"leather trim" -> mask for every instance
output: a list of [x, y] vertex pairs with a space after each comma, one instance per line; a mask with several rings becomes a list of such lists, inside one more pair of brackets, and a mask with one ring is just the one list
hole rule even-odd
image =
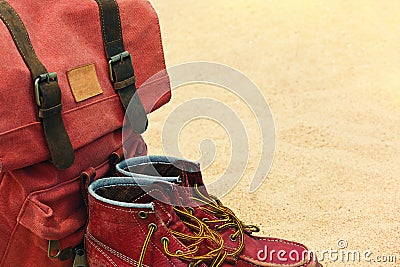
[[[139, 96], [138, 97], [136, 85], [129, 80], [135, 77], [131, 56], [129, 55], [119, 60], [115, 63], [110, 63], [110, 69], [114, 84], [114, 88], [117, 92], [119, 96], [124, 109], [127, 110], [129, 105], [131, 106], [127, 113], [132, 128], [135, 133], [140, 134], [146, 130], [148, 126], [148, 122], [147, 115]], [[121, 21], [118, 4], [115, 0], [96, 0], [99, 7], [105, 53], [109, 62], [114, 57], [120, 55], [125, 52], [125, 48], [122, 35]], [[130, 81], [123, 86], [125, 81]]]

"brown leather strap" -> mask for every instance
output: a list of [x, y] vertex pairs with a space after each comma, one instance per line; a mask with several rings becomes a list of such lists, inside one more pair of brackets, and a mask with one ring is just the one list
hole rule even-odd
[[58, 84], [56, 73], [49, 73], [39, 60], [33, 48], [29, 37], [25, 27], [19, 16], [11, 6], [5, 0], [0, 0], [0, 17], [7, 27], [19, 52], [30, 71], [34, 82], [36, 101], [38, 108], [38, 118], [42, 123], [44, 134], [50, 151], [52, 162], [58, 169], [65, 169], [71, 166], [74, 161], [74, 152], [68, 135], [65, 128], [61, 115], [61, 91]]
[[[110, 79], [114, 84], [114, 88], [119, 95], [122, 104], [127, 113], [134, 132], [140, 134], [146, 130], [148, 125], [147, 115], [140, 99], [137, 93], [137, 89], [135, 83], [134, 68], [133, 68], [131, 55], [125, 49], [123, 40], [119, 8], [116, 0], [96, 0], [99, 7], [102, 30], [103, 40], [105, 52], [109, 63], [110, 71]], [[130, 105], [129, 110], [127, 110], [129, 105]]]

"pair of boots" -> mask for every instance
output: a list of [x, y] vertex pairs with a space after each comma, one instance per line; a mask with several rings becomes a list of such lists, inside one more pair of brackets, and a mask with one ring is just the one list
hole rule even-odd
[[251, 267], [255, 266], [284, 267], [322, 267], [304, 245], [275, 238], [253, 236], [252, 233], [260, 230], [256, 226], [247, 225], [238, 219], [233, 212], [214, 197], [208, 194], [204, 185], [198, 164], [176, 158], [157, 156], [131, 158], [118, 164], [117, 169], [120, 175], [126, 177], [112, 177], [98, 180], [89, 185], [89, 219], [85, 240], [89, 267], [122, 266], [190, 266], [210, 266], [214, 267], [223, 266]]

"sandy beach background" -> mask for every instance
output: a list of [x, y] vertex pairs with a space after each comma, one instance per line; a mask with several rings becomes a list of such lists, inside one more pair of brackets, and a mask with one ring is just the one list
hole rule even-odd
[[[332, 262], [325, 257], [324, 266], [400, 266], [400, 1], [387, 0], [375, 1], [307, 1], [281, 0], [271, 1], [151, 0], [160, 17], [167, 67], [194, 61], [210, 61], [225, 64], [242, 72], [259, 86], [272, 111], [276, 128], [276, 153], [270, 173], [257, 192], [249, 194], [249, 185], [258, 163], [261, 136], [255, 118], [242, 100], [218, 87], [206, 85], [193, 85], [174, 90], [172, 102], [151, 115], [149, 129], [145, 135], [150, 154], [164, 154], [161, 138], [165, 118], [181, 104], [193, 98], [209, 97], [227, 104], [236, 112], [248, 129], [250, 158], [242, 180], [223, 200], [245, 222], [259, 225], [264, 235], [299, 241], [315, 251], [338, 250], [338, 240], [347, 241], [347, 250], [372, 251], [371, 262]], [[192, 160], [200, 159], [199, 145], [204, 138], [212, 139], [216, 146], [215, 160], [204, 172], [207, 181], [211, 181], [223, 173], [230, 160], [229, 134], [216, 122], [206, 119], [192, 121], [183, 128], [178, 141], [183, 155]], [[378, 263], [378, 256], [397, 256], [397, 262]]]

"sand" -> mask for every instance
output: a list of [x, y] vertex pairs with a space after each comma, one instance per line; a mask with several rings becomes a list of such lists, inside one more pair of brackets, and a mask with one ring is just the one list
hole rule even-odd
[[[400, 1], [277, 1], [151, 0], [160, 17], [167, 67], [187, 62], [206, 61], [222, 63], [241, 71], [257, 84], [273, 112], [276, 130], [276, 150], [271, 170], [262, 186], [254, 193], [249, 193], [249, 185], [257, 167], [260, 151], [261, 136], [254, 116], [239, 98], [218, 87], [207, 85], [192, 85], [174, 90], [171, 102], [150, 116], [150, 126], [145, 136], [151, 154], [163, 154], [170, 142], [178, 142], [183, 156], [193, 160], [201, 159], [199, 145], [203, 139], [213, 139], [216, 149], [214, 161], [204, 171], [206, 181], [211, 182], [224, 172], [230, 160], [229, 135], [219, 123], [204, 119], [193, 120], [182, 128], [181, 135], [175, 140], [161, 140], [165, 119], [182, 104], [192, 99], [207, 97], [226, 103], [236, 112], [248, 130], [250, 160], [239, 184], [222, 199], [243, 221], [259, 225], [263, 235], [298, 241], [319, 252], [338, 248], [338, 240], [346, 240], [347, 250], [372, 251], [372, 263], [331, 261], [325, 258], [323, 266], [400, 266], [400, 12]], [[397, 256], [397, 263], [379, 263], [377, 256]], [[205, 152], [212, 150], [207, 146]]]

